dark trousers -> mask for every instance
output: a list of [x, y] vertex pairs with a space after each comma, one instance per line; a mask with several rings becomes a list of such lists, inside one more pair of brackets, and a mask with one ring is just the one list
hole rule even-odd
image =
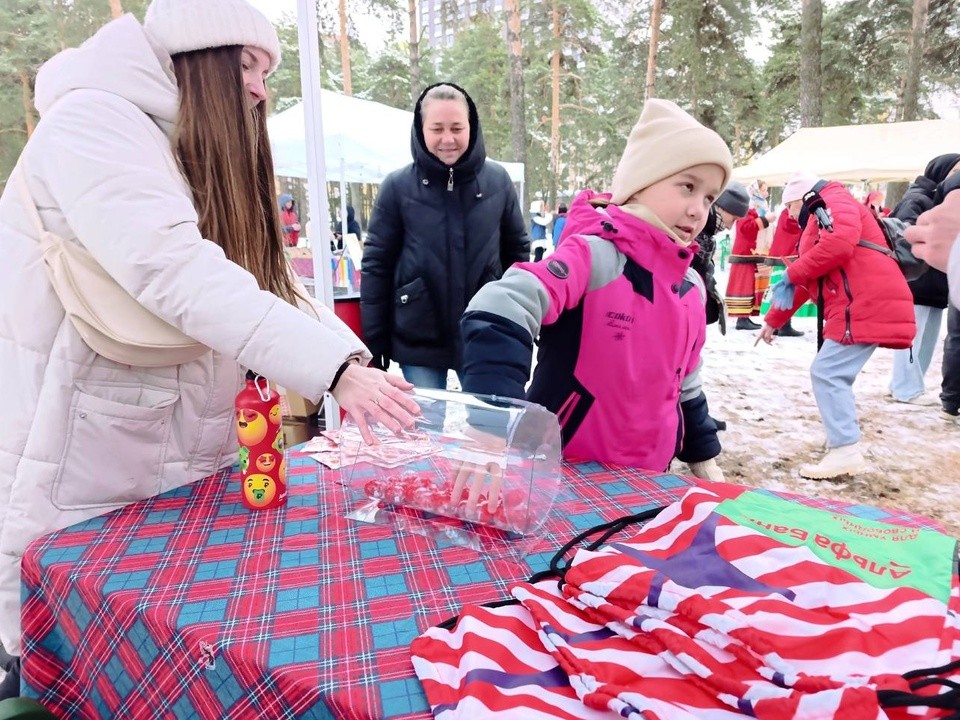
[[7, 655], [0, 647], [0, 662], [7, 674], [0, 681], [0, 701], [10, 698], [15, 698], [20, 696], [20, 658]]
[[947, 333], [944, 345], [942, 364], [942, 382], [940, 398], [944, 409], [951, 413], [955, 413], [960, 407], [960, 309], [950, 304], [948, 308], [947, 323]]

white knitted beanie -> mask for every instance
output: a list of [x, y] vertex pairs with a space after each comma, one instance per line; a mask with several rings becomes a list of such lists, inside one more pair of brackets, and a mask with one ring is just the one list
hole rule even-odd
[[279, 40], [274, 26], [261, 12], [244, 0], [153, 0], [147, 9], [143, 27], [171, 56], [178, 53], [232, 45], [250, 45], [266, 51], [271, 58], [270, 73], [279, 65], [281, 54]]
[[818, 182], [818, 178], [813, 174], [806, 172], [797, 172], [789, 178], [784, 190], [782, 197], [782, 201], [784, 204], [802, 199], [805, 194], [812, 189], [814, 185]]
[[638, 121], [630, 133], [627, 144], [614, 174], [611, 203], [621, 205], [638, 192], [657, 182], [696, 165], [711, 164], [719, 166], [724, 172], [722, 187], [726, 185], [732, 171], [732, 156], [725, 142], [716, 132], [707, 128], [669, 100], [651, 99], [645, 103]]

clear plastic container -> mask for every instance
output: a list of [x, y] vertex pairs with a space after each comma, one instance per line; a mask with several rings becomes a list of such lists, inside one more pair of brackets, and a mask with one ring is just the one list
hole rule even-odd
[[351, 517], [370, 521], [371, 511], [401, 509], [454, 520], [477, 527], [495, 529], [510, 538], [537, 536], [548, 516], [561, 486], [561, 439], [558, 418], [543, 407], [521, 400], [438, 390], [418, 389], [414, 397], [424, 415], [413, 430], [397, 436], [379, 425], [374, 430], [379, 443], [373, 446], [363, 443], [356, 424], [348, 418], [340, 431], [341, 481], [367, 503], [362, 512]]

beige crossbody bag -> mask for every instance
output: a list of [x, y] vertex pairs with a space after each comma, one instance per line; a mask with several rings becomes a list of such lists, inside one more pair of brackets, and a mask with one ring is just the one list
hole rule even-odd
[[25, 208], [38, 230], [42, 255], [50, 282], [70, 320], [86, 344], [97, 353], [116, 362], [138, 367], [158, 367], [182, 364], [197, 359], [210, 349], [184, 334], [146, 309], [114, 280], [81, 244], [68, 241], [56, 234], [46, 230], [27, 185], [25, 173], [19, 163], [10, 177], [20, 188]]

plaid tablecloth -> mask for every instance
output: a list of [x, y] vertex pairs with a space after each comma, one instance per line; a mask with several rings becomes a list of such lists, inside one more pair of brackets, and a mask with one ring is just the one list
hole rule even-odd
[[[508, 584], [545, 568], [554, 550], [582, 530], [617, 517], [678, 499], [691, 481], [675, 475], [655, 475], [593, 463], [565, 467], [566, 483], [540, 546], [522, 562], [488, 557], [463, 547], [441, 547], [420, 535], [394, 533], [389, 527], [359, 524], [343, 517], [356, 504], [333, 472], [321, 470], [313, 460], [291, 453], [289, 505], [278, 511], [250, 513], [241, 506], [239, 476], [228, 471], [42, 538], [30, 546], [23, 562], [24, 631], [23, 676], [26, 691], [62, 718], [244, 718], [430, 718], [429, 708], [410, 664], [409, 644], [421, 631], [457, 613], [464, 604], [502, 599]], [[931, 520], [871, 508], [805, 499], [812, 505], [902, 524], [937, 527]]]

